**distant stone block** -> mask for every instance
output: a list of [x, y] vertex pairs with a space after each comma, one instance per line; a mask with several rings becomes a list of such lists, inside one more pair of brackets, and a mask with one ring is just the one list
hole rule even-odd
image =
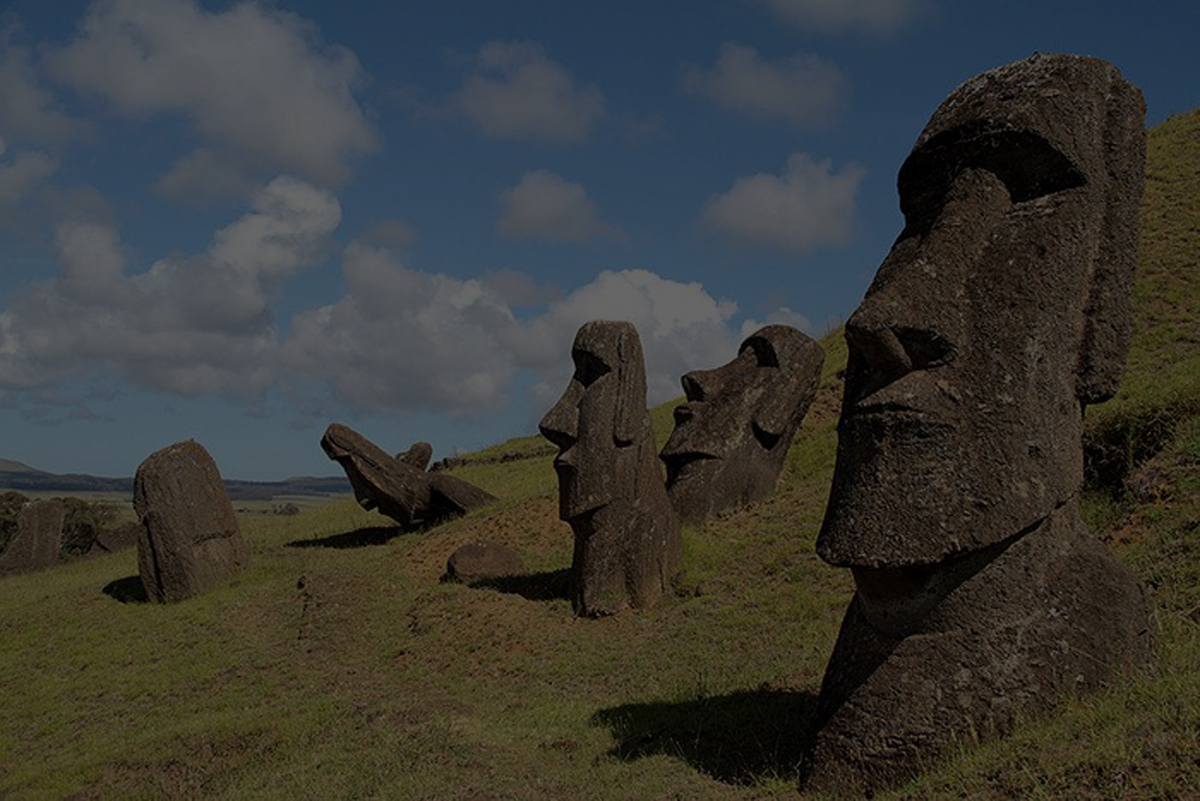
[[39, 500], [28, 503], [19, 510], [17, 518], [17, 531], [0, 557], [0, 574], [29, 572], [58, 564], [65, 517], [65, 507], [58, 500]]
[[149, 600], [163, 603], [175, 602], [204, 593], [232, 578], [248, 566], [250, 559], [249, 549], [241, 535], [235, 514], [216, 465], [206, 449], [189, 439], [155, 452], [140, 465], [135, 476], [134, 507], [141, 522], [138, 543], [139, 572]]
[[526, 572], [526, 566], [520, 554], [506, 546], [491, 542], [478, 542], [465, 545], [455, 550], [448, 559], [444, 581], [456, 581], [464, 583], [471, 583], [488, 579], [522, 574]]

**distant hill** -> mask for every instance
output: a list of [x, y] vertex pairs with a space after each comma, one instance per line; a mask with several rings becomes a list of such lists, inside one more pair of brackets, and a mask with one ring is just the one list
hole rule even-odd
[[43, 473], [43, 471], [38, 470], [15, 460], [4, 459], [0, 459], [0, 473]]
[[[85, 492], [107, 492], [133, 494], [133, 477], [114, 478], [93, 476], [88, 474], [55, 474], [39, 470], [14, 460], [0, 458], [0, 489], [28, 492], [51, 492], [62, 493]], [[295, 477], [276, 482], [257, 482], [228, 479], [224, 481], [231, 500], [269, 500], [278, 496], [322, 496], [346, 494], [353, 491], [347, 479], [342, 477]]]

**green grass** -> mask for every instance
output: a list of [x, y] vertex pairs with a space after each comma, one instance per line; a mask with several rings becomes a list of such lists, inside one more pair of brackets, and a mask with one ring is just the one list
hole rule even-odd
[[[537, 436], [500, 444], [454, 472], [501, 497], [497, 504], [426, 532], [403, 534], [346, 498], [287, 517], [252, 512], [239, 516], [254, 562], [236, 581], [202, 597], [166, 607], [112, 598], [136, 575], [136, 553], [128, 551], [0, 580], [0, 798], [158, 798], [399, 797], [736, 798], [792, 795], [799, 744], [853, 583], [813, 554], [833, 464], [845, 345], [835, 331], [822, 341], [828, 352], [822, 387], [787, 460], [779, 491], [763, 502], [685, 530], [685, 573], [674, 596], [652, 611], [598, 620], [577, 620], [555, 584], [571, 560], [571, 530], [558, 519], [551, 451]], [[963, 748], [890, 798], [1188, 797], [1200, 783], [1200, 423], [1195, 403], [1196, 261], [1200, 240], [1200, 113], [1171, 120], [1153, 133], [1133, 355], [1119, 398], [1088, 413], [1089, 456], [1120, 449], [1120, 470], [1096, 471], [1083, 500], [1090, 525], [1147, 582], [1158, 608], [1159, 670], [1025, 723], [1007, 740]], [[524, 555], [530, 575], [486, 588], [438, 582], [454, 548], [479, 538], [503, 542]], [[660, 441], [669, 433], [671, 403], [652, 414]], [[509, 452], [530, 458], [488, 461]]]

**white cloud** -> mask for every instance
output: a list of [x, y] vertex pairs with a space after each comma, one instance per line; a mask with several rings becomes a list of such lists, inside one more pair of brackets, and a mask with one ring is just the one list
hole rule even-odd
[[6, 221], [30, 192], [58, 168], [57, 160], [43, 153], [30, 151], [16, 152], [8, 159], [4, 141], [0, 138], [0, 223]]
[[128, 260], [113, 226], [91, 222], [64, 222], [58, 228], [56, 240], [61, 271], [55, 278], [26, 287], [0, 319], [0, 385], [30, 387], [107, 370], [145, 386], [183, 395], [219, 394], [249, 399], [273, 385], [277, 335], [272, 305], [284, 280], [319, 256], [340, 220], [340, 208], [333, 196], [295, 179], [280, 176], [257, 194], [252, 211], [216, 233], [207, 252], [191, 259], [161, 259], [139, 274], [127, 273]]
[[799, 54], [770, 63], [763, 60], [755, 48], [733, 43], [725, 43], [721, 47], [717, 63], [710, 71], [693, 65], [685, 70], [683, 78], [685, 89], [708, 98], [720, 107], [746, 114], [757, 121], [782, 119], [797, 127], [806, 127], [828, 123], [834, 116], [848, 89], [848, 82], [835, 66], [815, 55]]
[[595, 85], [580, 86], [562, 65], [547, 58], [539, 45], [531, 42], [491, 41], [480, 49], [476, 61], [479, 71], [467, 77], [452, 103], [453, 108], [473, 121], [488, 135], [503, 138], [530, 139], [562, 144], [582, 142], [587, 139], [594, 125], [605, 116], [603, 95]]
[[517, 186], [503, 192], [500, 197], [501, 216], [497, 224], [497, 232], [503, 236], [515, 238], [532, 238], [558, 242], [582, 242], [601, 237], [622, 238], [618, 230], [602, 221], [599, 211], [581, 184], [570, 182], [550, 171], [541, 169], [524, 173]]
[[[47, 52], [46, 61], [54, 76], [74, 88], [104, 97], [118, 113], [136, 117], [175, 111], [189, 115], [207, 141], [247, 169], [284, 171], [300, 175], [322, 185], [335, 186], [349, 179], [349, 159], [376, 146], [375, 137], [352, 93], [365, 77], [354, 54], [343, 47], [323, 45], [312, 23], [258, 3], [243, 2], [220, 12], [208, 12], [188, 0], [113, 0], [91, 5], [76, 38], [64, 47]], [[164, 177], [164, 190], [177, 195], [194, 183], [198, 192], [212, 191], [212, 185], [197, 165], [208, 156], [192, 154]]]
[[397, 412], [433, 409], [453, 416], [495, 409], [503, 402], [506, 388], [516, 369], [515, 357], [505, 345], [518, 325], [500, 297], [477, 280], [462, 281], [448, 276], [418, 272], [405, 267], [387, 250], [353, 242], [345, 252], [343, 266], [346, 294], [338, 303], [299, 313], [291, 322], [289, 336], [281, 354], [282, 361], [302, 382], [326, 384], [336, 400], [374, 412]]
[[729, 191], [710, 200], [704, 208], [703, 219], [708, 226], [746, 245], [771, 247], [793, 252], [804, 252], [820, 246], [844, 244], [849, 239], [854, 215], [857, 190], [865, 173], [862, 167], [852, 163], [836, 174], [829, 159], [817, 162], [805, 153], [794, 153], [789, 157], [784, 175], [760, 174], [738, 178]]
[[561, 302], [551, 306], [543, 316], [531, 323], [527, 360], [542, 367], [544, 379], [536, 389], [539, 400], [553, 402], [571, 374], [570, 345], [579, 326], [592, 319], [624, 320], [636, 325], [645, 355], [649, 402], [651, 406], [681, 395], [680, 377], [689, 370], [721, 364], [735, 352], [737, 343], [728, 324], [738, 308], [735, 303], [713, 299], [698, 282], [682, 283], [663, 278], [647, 270], [603, 271], [594, 281], [574, 291]]
[[176, 162], [155, 184], [155, 191], [176, 202], [199, 205], [214, 201], [248, 196], [253, 191], [253, 182], [236, 166], [236, 162], [208, 148], [199, 148]]
[[293, 319], [281, 360], [301, 384], [325, 386], [336, 401], [375, 412], [411, 412], [430, 410], [453, 416], [492, 413], [509, 401], [513, 380], [521, 370], [532, 370], [538, 379], [532, 390], [532, 403], [538, 410], [548, 408], [571, 375], [570, 345], [580, 325], [591, 319], [623, 319], [636, 324], [644, 345], [650, 402], [654, 404], [680, 395], [679, 377], [689, 369], [723, 363], [738, 344], [729, 324], [737, 306], [711, 298], [698, 283], [676, 283], [644, 270], [606, 271], [562, 300], [550, 303], [542, 313], [522, 321], [513, 315], [506, 299], [490, 281], [460, 279], [412, 270], [386, 250], [355, 243], [348, 247], [343, 267], [348, 294], [337, 303], [301, 313]]
[[83, 124], [66, 115], [58, 106], [50, 92], [43, 86], [36, 73], [29, 49], [12, 43], [12, 31], [0, 31], [0, 136], [39, 147], [57, 147], [80, 132]]
[[740, 331], [740, 337], [742, 341], [764, 326], [772, 324], [789, 325], [809, 335], [814, 335], [814, 329], [810, 320], [803, 315], [785, 306], [781, 306], [769, 312], [765, 321], [759, 321], [749, 318], [743, 321]]
[[800, 29], [828, 33], [837, 33], [850, 30], [860, 30], [877, 35], [888, 35], [903, 27], [919, 13], [926, 0], [761, 0], [780, 19]]

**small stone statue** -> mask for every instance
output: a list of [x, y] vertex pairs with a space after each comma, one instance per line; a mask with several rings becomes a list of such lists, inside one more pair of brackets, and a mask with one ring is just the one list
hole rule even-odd
[[575, 372], [560, 401], [541, 419], [540, 430], [560, 451], [554, 462], [559, 482], [560, 517], [571, 525], [575, 540], [571, 577], [572, 602], [578, 614], [588, 616], [610, 615], [625, 607], [646, 608], [658, 603], [678, 565], [681, 553], [680, 525], [666, 494], [646, 404], [646, 387], [642, 349], [635, 327], [627, 322], [592, 321], [579, 328], [572, 350]]

